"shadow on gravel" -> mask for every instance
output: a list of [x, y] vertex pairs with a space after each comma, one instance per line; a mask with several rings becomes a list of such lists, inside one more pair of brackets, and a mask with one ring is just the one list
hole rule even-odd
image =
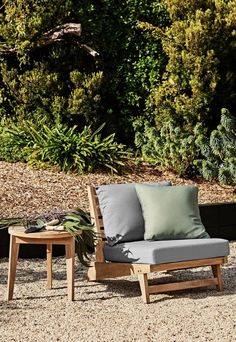
[[[94, 282], [88, 282], [84, 280], [84, 274], [76, 274], [75, 283], [75, 293], [76, 291], [75, 301], [109, 300], [115, 297], [123, 297], [128, 298], [137, 297], [141, 296], [139, 284], [135, 276], [130, 280], [123, 278], [106, 280]], [[167, 301], [173, 298], [189, 298], [195, 300], [210, 297], [222, 297], [236, 294], [236, 257], [231, 257], [231, 263], [222, 267], [222, 275], [224, 283], [224, 290], [221, 292], [214, 287], [206, 287], [194, 289], [184, 290], [176, 292], [167, 292], [163, 298], [163, 295], [151, 295], [151, 303], [155, 303]], [[196, 269], [180, 270], [163, 273], [155, 279], [149, 279], [149, 284], [153, 285], [159, 283], [194, 280], [195, 279], [212, 277], [211, 269], [201, 270]], [[45, 288], [47, 275], [46, 270], [38, 271], [32, 268], [22, 269], [19, 266], [16, 276], [15, 284], [25, 284], [45, 280]], [[62, 280], [64, 284], [56, 284], [53, 286], [53, 290], [62, 290], [67, 288], [66, 279], [66, 269], [60, 272], [56, 271], [53, 272], [53, 280], [57, 281]], [[20, 298], [14, 297], [14, 300], [27, 299], [40, 299], [54, 297], [63, 297], [67, 294], [51, 294], [45, 293], [45, 295]], [[0, 274], [0, 285], [6, 286], [7, 282], [7, 272], [6, 268], [3, 270], [4, 274]], [[82, 300], [79, 296], [80, 287], [84, 289], [84, 296]], [[100, 289], [99, 286], [104, 286], [105, 288]], [[106, 293], [103, 297], [102, 293]]]
[[[222, 275], [224, 283], [224, 291], [219, 291], [214, 287], [204, 287], [200, 288], [163, 293], [167, 297], [156, 299], [154, 298], [161, 295], [151, 295], [151, 303], [155, 303], [162, 302], [169, 300], [172, 298], [188, 298], [196, 300], [205, 298], [210, 297], [222, 297], [231, 295], [236, 294], [236, 267], [232, 265], [231, 266], [223, 267], [222, 270]], [[98, 282], [106, 286], [108, 292], [121, 295], [119, 297], [136, 297], [141, 295], [139, 284], [136, 278], [134, 276], [134, 280], [116, 279], [107, 280]], [[183, 281], [212, 277], [211, 271], [204, 271], [190, 270], [191, 269], [182, 271], [180, 270], [164, 273], [159, 278], [155, 279], [149, 279], [149, 284], [151, 285], [164, 283], [168, 282]]]
[[[39, 271], [38, 271], [33, 268], [21, 268], [20, 261], [17, 267], [15, 283], [16, 284], [21, 284], [35, 282], [46, 279], [47, 278], [46, 263], [45, 266], [45, 270]], [[56, 270], [56, 264], [52, 273], [53, 280], [66, 280], [67, 277], [66, 272], [66, 268], [65, 266], [65, 270], [59, 271]], [[7, 274], [8, 270], [5, 268], [2, 272], [1, 268], [1, 264], [0, 266], [0, 284], [6, 284], [7, 282]], [[75, 272], [75, 279], [84, 280], [84, 274]]]

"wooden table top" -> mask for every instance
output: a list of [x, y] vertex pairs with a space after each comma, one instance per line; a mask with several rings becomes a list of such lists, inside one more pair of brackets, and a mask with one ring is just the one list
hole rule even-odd
[[[37, 232], [29, 233], [25, 233], [25, 228], [22, 226], [12, 226], [8, 228], [8, 230], [9, 234], [18, 237], [30, 238], [39, 239], [46, 239], [50, 238], [55, 239], [67, 238], [72, 236], [71, 234], [65, 231], [44, 230]], [[79, 232], [78, 230], [78, 235], [81, 234], [80, 230]]]

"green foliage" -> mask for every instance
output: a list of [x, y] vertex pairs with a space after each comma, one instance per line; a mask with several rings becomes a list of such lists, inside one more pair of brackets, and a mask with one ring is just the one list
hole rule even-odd
[[[225, 77], [229, 77], [229, 73], [234, 74], [235, 62], [235, 18], [233, 19], [235, 1], [226, 1], [222, 0], [208, 1], [191, 1], [187, 3], [181, 0], [170, 1], [166, 0], [168, 10], [173, 24], [164, 31], [158, 28], [155, 32], [161, 37], [164, 50], [168, 57], [168, 63], [163, 78], [162, 85], [159, 87], [150, 100], [151, 104], [155, 106], [155, 118], [158, 123], [174, 115], [182, 125], [192, 125], [198, 122], [204, 122], [215, 124], [220, 116], [220, 109], [226, 105], [226, 100], [231, 96], [231, 102], [230, 109], [234, 112], [232, 107], [236, 105], [235, 83], [225, 82]], [[219, 98], [221, 88], [229, 95], [226, 97]], [[228, 63], [227, 71], [224, 66]]]
[[61, 1], [53, 0], [49, 1], [45, 0], [26, 0], [9, 0], [4, 2], [0, 17], [0, 29], [1, 43], [0, 48], [8, 47], [13, 49], [17, 47], [21, 56], [25, 54], [30, 47], [34, 47], [37, 43], [37, 39], [46, 31], [54, 27], [63, 23], [70, 18], [70, 15], [73, 8], [73, 4], [71, 0], [65, 0]]
[[9, 218], [5, 219], [1, 219], [0, 222], [0, 229], [4, 229], [14, 225], [18, 225], [22, 224], [22, 219], [18, 218]]
[[[80, 209], [76, 209], [71, 212], [67, 213], [63, 218], [61, 223], [64, 227], [65, 230], [75, 237], [76, 245], [76, 251], [80, 262], [84, 265], [88, 267], [91, 255], [91, 251], [94, 251], [95, 246], [98, 236], [94, 229], [94, 225], [91, 222], [90, 215]], [[82, 232], [81, 234], [78, 234], [78, 230]]]
[[176, 172], [181, 175], [193, 175], [195, 172], [195, 168], [191, 166], [198, 153], [198, 148], [196, 147], [195, 140], [198, 135], [202, 130], [201, 124], [196, 126], [191, 134], [178, 127], [174, 121], [171, 120], [167, 122], [164, 122], [162, 126], [159, 130], [155, 127], [146, 122], [143, 129], [137, 127], [138, 133], [137, 132], [135, 142], [137, 146], [141, 148], [142, 155], [145, 160], [155, 165], [159, 165], [164, 169], [168, 169]]
[[135, 126], [136, 134], [136, 141], [140, 147], [140, 137], [143, 133], [142, 126], [138, 123], [147, 120], [152, 128], [141, 149], [144, 157], [150, 157], [163, 166], [169, 167], [179, 173], [184, 173], [198, 156], [198, 147], [193, 143], [199, 134], [207, 134], [206, 127], [210, 132], [219, 121], [221, 107], [227, 106], [234, 113], [236, 109], [235, 78], [231, 76], [235, 74], [236, 57], [235, 30], [235, 1], [213, 0], [202, 1], [164, 0], [172, 22], [169, 26], [164, 28], [143, 22], [138, 25], [145, 32], [149, 32], [155, 37], [161, 39], [163, 48], [168, 60], [161, 82], [151, 94], [146, 102], [146, 117], [141, 117]]
[[81, 128], [86, 124], [92, 124], [95, 126], [98, 120], [97, 114], [100, 103], [100, 91], [103, 77], [102, 72], [88, 74], [82, 73], [77, 70], [71, 71], [66, 82], [65, 82], [59, 72], [49, 70], [49, 66], [47, 62], [41, 63], [35, 62], [32, 68], [19, 73], [18, 68], [8, 68], [6, 63], [1, 63], [1, 72], [4, 85], [0, 91], [0, 105], [2, 105], [2, 113], [6, 117], [14, 117], [18, 120], [29, 119], [33, 117], [36, 121], [46, 118], [47, 122], [51, 123], [56, 120], [67, 122], [78, 122]]
[[8, 120], [2, 120], [0, 128], [0, 142], [1, 140], [0, 149], [0, 160], [4, 160], [9, 162], [26, 161], [26, 148], [33, 145], [33, 140], [30, 134], [28, 134], [28, 125], [23, 121], [21, 125], [17, 125], [13, 123]]
[[[164, 6], [161, 1], [131, 0], [125, 1], [105, 0], [101, 2], [83, 0], [78, 3], [71, 0], [59, 1], [53, 0], [48, 2], [44, 0], [28, 1], [22, 0], [16, 1], [10, 0], [5, 2], [0, 12], [0, 54], [1, 58], [0, 91], [0, 117], [10, 117], [16, 120], [31, 119], [39, 120], [45, 116], [49, 124], [53, 123], [55, 118], [71, 126], [76, 125], [82, 129], [84, 125], [92, 125], [93, 130], [103, 122], [109, 122], [105, 129], [109, 132], [119, 132], [119, 136], [131, 144], [133, 139], [132, 121], [144, 108], [145, 99], [150, 93], [150, 89], [159, 83], [161, 73], [166, 62], [161, 48], [160, 39], [153, 38], [151, 34], [141, 31], [137, 25], [138, 20], [144, 20], [148, 19], [154, 24], [163, 27], [170, 21]], [[52, 44], [41, 45], [45, 34], [57, 26], [70, 22], [82, 24], [82, 36], [78, 38], [68, 36]], [[99, 57], [95, 60], [78, 47], [78, 42], [87, 44], [99, 52]]]
[[12, 0], [5, 2], [1, 9], [0, 20], [0, 119], [9, 117], [17, 121], [30, 119], [37, 120], [46, 119], [48, 124], [52, 124], [55, 120], [66, 123], [71, 126], [75, 124], [82, 129], [86, 125], [92, 125], [93, 129], [103, 122], [100, 117], [102, 114], [100, 101], [103, 72], [93, 70], [95, 65], [91, 58], [86, 57], [93, 67], [86, 68], [83, 58], [85, 54], [78, 46], [79, 41], [71, 36], [62, 37], [52, 44], [50, 41], [45, 43], [45, 34], [59, 25], [70, 23], [73, 18], [76, 23], [75, 12], [77, 7], [71, 0], [59, 1], [53, 0], [49, 2], [44, 0], [29, 1], [21, 0], [16, 2]]
[[95, 125], [97, 123], [98, 119], [95, 114], [99, 109], [101, 97], [99, 93], [102, 84], [103, 76], [102, 72], [93, 73], [90, 75], [83, 74], [77, 70], [70, 73], [70, 79], [74, 86], [74, 88], [69, 96], [68, 103], [68, 108], [67, 112], [71, 117], [78, 115], [82, 121], [86, 124], [91, 124]]
[[210, 180], [217, 179], [221, 183], [229, 185], [236, 185], [236, 118], [232, 116], [228, 110], [222, 108], [221, 118], [221, 122], [218, 126], [216, 130], [213, 130], [209, 138], [201, 134], [196, 141], [196, 143], [199, 147], [201, 152], [202, 158], [195, 161], [196, 165], [205, 179]]
[[[112, 91], [116, 96], [115, 102], [119, 110], [119, 121], [117, 125], [122, 128], [122, 136], [129, 136], [129, 131], [132, 131], [133, 120], [138, 116], [144, 114], [145, 106], [145, 102], [147, 98], [151, 93], [152, 89], [159, 85], [166, 63], [166, 57], [163, 51], [159, 36], [154, 38], [150, 32], [141, 30], [138, 24], [140, 20], [147, 20], [160, 27], [165, 27], [169, 22], [169, 18], [164, 4], [160, 1], [140, 1], [136, 3], [135, 16], [130, 24], [130, 29], [129, 33], [124, 41], [124, 46], [123, 59], [114, 72], [116, 83], [110, 86], [110, 92]], [[134, 1], [128, 2], [132, 8]]]
[[55, 166], [64, 171], [75, 171], [79, 173], [86, 172], [91, 172], [99, 168], [107, 169], [112, 172], [117, 172], [123, 164], [122, 160], [129, 155], [124, 150], [124, 146], [115, 142], [113, 134], [103, 138], [100, 133], [104, 125], [101, 126], [93, 133], [90, 126], [85, 126], [82, 132], [79, 132], [76, 126], [69, 128], [59, 123], [52, 127], [47, 126], [43, 121], [36, 124], [28, 120], [24, 120], [19, 124], [12, 124], [4, 128], [0, 137], [2, 143], [0, 147], [0, 159], [8, 161], [25, 161], [30, 164], [38, 167]]
[[[5, 1], [0, 11], [0, 118], [9, 118], [15, 122], [15, 126], [8, 129], [21, 130], [16, 133], [10, 133], [5, 130], [1, 135], [16, 135], [19, 139], [6, 138], [0, 147], [2, 158], [13, 161], [22, 160], [38, 165], [47, 163], [55, 165], [64, 170], [74, 169], [80, 172], [94, 169], [108, 161], [109, 168], [117, 168], [117, 163], [113, 164], [113, 159], [119, 158], [111, 147], [114, 143], [113, 136], [109, 136], [106, 143], [99, 137], [101, 144], [88, 140], [92, 133], [102, 122], [106, 122], [106, 133], [116, 132], [118, 137], [132, 145], [134, 130], [136, 134], [136, 143], [142, 152], [144, 158], [162, 166], [183, 174], [193, 171], [193, 160], [198, 159], [199, 147], [193, 142], [201, 136], [209, 136], [219, 123], [221, 108], [228, 108], [231, 113], [236, 113], [235, 75], [236, 57], [235, 31], [236, 23], [236, 0], [208, 0], [204, 1], [162, 0], [124, 0], [120, 1], [110, 0], [96, 1], [82, 0], [78, 2], [71, 0], [60, 1], [32, 0]], [[67, 23], [82, 23], [82, 37], [66, 36], [51, 44], [42, 44], [46, 33], [58, 26]], [[83, 43], [89, 45], [99, 52], [99, 58], [94, 59], [78, 46]], [[25, 119], [36, 131], [34, 139], [26, 129], [21, 129]], [[215, 141], [215, 145], [220, 144], [219, 131], [210, 138]], [[44, 120], [44, 128], [34, 126], [31, 122], [35, 122]], [[89, 141], [89, 147], [78, 143], [79, 138]], [[221, 179], [229, 177], [222, 169]], [[98, 161], [96, 162], [92, 150], [96, 150]], [[210, 169], [209, 161], [205, 160], [206, 168]], [[205, 150], [210, 149], [206, 144], [202, 144]], [[74, 157], [79, 150], [79, 158]], [[51, 154], [55, 148], [55, 157]], [[92, 161], [88, 167], [88, 158]], [[101, 149], [102, 157], [97, 151]], [[42, 142], [41, 135], [46, 142]]]

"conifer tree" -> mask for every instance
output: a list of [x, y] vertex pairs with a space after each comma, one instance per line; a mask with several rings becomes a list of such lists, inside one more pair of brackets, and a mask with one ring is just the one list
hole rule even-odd
[[236, 118], [226, 109], [222, 109], [221, 117], [221, 121], [217, 128], [218, 129], [213, 130], [209, 138], [201, 134], [196, 141], [197, 145], [200, 149], [203, 158], [195, 161], [195, 163], [200, 171], [202, 175], [205, 179], [210, 180], [217, 179], [221, 183], [228, 185], [236, 186]]
[[[231, 113], [236, 113], [236, 81], [235, 77], [236, 53], [235, 35], [236, 19], [236, 0], [229, 1], [223, 0], [186, 1], [182, 0], [164, 0], [172, 22], [164, 30], [144, 22], [139, 25], [144, 29], [152, 32], [153, 36], [160, 37], [168, 62], [160, 84], [151, 94], [146, 104], [146, 118], [142, 117], [135, 124], [137, 145], [142, 146], [143, 156], [147, 158], [157, 154], [156, 163], [160, 165], [182, 173], [191, 171], [194, 159], [198, 157], [199, 149], [196, 144], [186, 144], [184, 149], [181, 148], [183, 142], [201, 133], [199, 126], [209, 136], [212, 130], [219, 124], [221, 108], [228, 108]], [[146, 125], [152, 126], [155, 133], [142, 138]], [[163, 137], [166, 142], [163, 146]], [[163, 130], [167, 133], [164, 137]], [[179, 134], [173, 134], [176, 130]], [[170, 127], [166, 131], [165, 127]]]

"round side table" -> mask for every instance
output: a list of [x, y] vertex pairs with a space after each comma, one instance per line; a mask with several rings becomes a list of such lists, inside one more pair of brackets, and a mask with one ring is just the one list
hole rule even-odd
[[14, 286], [18, 256], [19, 248], [20, 244], [46, 244], [47, 248], [47, 286], [50, 290], [52, 287], [52, 245], [55, 244], [61, 245], [65, 245], [66, 257], [67, 276], [68, 290], [68, 300], [74, 300], [74, 268], [75, 246], [75, 242], [74, 237], [70, 234], [64, 231], [44, 231], [32, 233], [25, 233], [25, 228], [21, 226], [12, 226], [14, 227], [9, 227], [8, 231], [10, 235], [9, 267], [8, 272], [7, 295], [7, 301], [11, 300], [13, 297]]

